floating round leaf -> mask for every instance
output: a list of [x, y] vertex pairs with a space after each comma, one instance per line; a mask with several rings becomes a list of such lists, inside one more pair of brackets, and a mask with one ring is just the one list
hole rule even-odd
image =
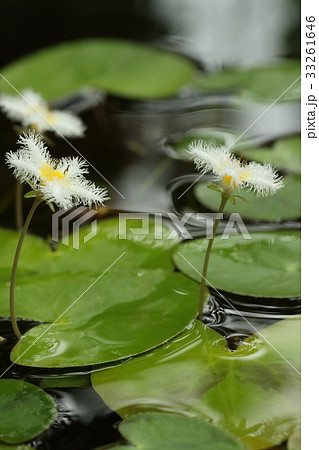
[[[40, 238], [28, 235], [25, 240], [22, 250], [18, 269], [17, 282], [25, 276], [40, 274], [69, 273], [76, 273], [80, 271], [97, 272], [101, 273], [110, 265], [125, 251], [125, 256], [119, 262], [118, 266], [130, 268], [139, 267], [149, 268], [172, 267], [171, 256], [171, 249], [177, 244], [178, 239], [169, 238], [172, 230], [166, 226], [162, 227], [163, 239], [157, 239], [154, 221], [150, 220], [147, 232], [141, 234], [142, 219], [120, 220], [117, 217], [98, 222], [97, 235], [85, 243], [85, 237], [92, 231], [90, 226], [81, 228], [79, 233], [69, 236], [68, 245], [64, 245], [60, 241], [55, 251], [51, 249], [50, 245]], [[0, 229], [0, 244], [3, 250], [0, 255], [1, 281], [9, 281], [13, 257], [19, 237], [19, 233], [11, 230]], [[5, 315], [1, 306], [4, 301], [0, 295], [0, 314]], [[81, 249], [73, 248], [74, 243], [78, 243]]]
[[[223, 213], [228, 216], [232, 213], [238, 213], [244, 219], [271, 222], [296, 219], [300, 218], [301, 210], [301, 199], [300, 197], [301, 183], [299, 175], [289, 175], [284, 178], [284, 187], [277, 192], [274, 196], [258, 197], [250, 191], [244, 189], [237, 193], [247, 201], [238, 198], [235, 205], [230, 202], [227, 203]], [[207, 183], [200, 183], [195, 188], [195, 196], [202, 205], [213, 211], [218, 211], [220, 200], [220, 195], [219, 193], [207, 188]]]
[[[91, 231], [90, 227], [82, 228], [78, 236], [70, 236], [69, 243], [73, 243], [75, 238], [80, 244], [80, 250], [60, 243], [55, 251], [50, 248], [49, 244], [35, 236], [27, 236], [22, 250], [17, 279], [17, 313], [18, 317], [47, 321], [54, 321], [65, 309], [65, 298], [76, 299], [96, 277], [96, 273], [100, 274], [116, 262], [116, 268], [127, 269], [142, 267], [147, 268], [173, 267], [171, 260], [171, 250], [177, 243], [177, 239], [168, 239], [171, 230], [163, 226], [163, 239], [155, 239], [155, 223], [150, 221], [147, 234], [138, 234], [141, 227], [141, 220], [136, 219], [121, 223], [118, 218], [114, 218], [99, 222], [97, 235], [83, 245], [85, 236]], [[9, 284], [12, 260], [19, 236], [18, 232], [1, 229], [0, 234], [0, 243], [3, 249], [0, 259], [1, 274], [0, 291], [0, 315], [9, 316]], [[30, 298], [37, 303], [35, 308], [31, 303], [24, 298]], [[58, 276], [58, 290], [55, 282], [54, 273]], [[45, 287], [48, 281], [55, 289]], [[82, 271], [86, 273], [86, 278], [78, 274]], [[47, 277], [36, 277], [45, 273]], [[42, 301], [46, 298], [47, 302]]]
[[[89, 365], [127, 357], [158, 345], [182, 331], [196, 315], [196, 302], [197, 286], [181, 274], [172, 272], [171, 251], [176, 244], [176, 239], [168, 239], [171, 229], [163, 227], [163, 239], [155, 239], [155, 222], [150, 222], [147, 234], [138, 234], [142, 224], [140, 219], [130, 220], [124, 225], [117, 218], [99, 222], [98, 234], [79, 250], [61, 245], [54, 252], [40, 239], [28, 236], [26, 248], [22, 250], [21, 267], [17, 280], [16, 301], [17, 316], [51, 323], [31, 329], [13, 351], [12, 358], [21, 364], [45, 367], [60, 367]], [[4, 257], [3, 266], [7, 267], [5, 280], [0, 285], [0, 314], [9, 316], [9, 273], [8, 261]], [[8, 242], [7, 251], [13, 255], [18, 233], [3, 230], [0, 235], [4, 241]], [[80, 243], [91, 229], [86, 227], [82, 229], [78, 238]], [[30, 343], [32, 349], [19, 358]], [[146, 270], [161, 267], [166, 269]], [[38, 340], [42, 332], [46, 333]]]
[[52, 397], [36, 386], [21, 380], [7, 379], [0, 379], [0, 440], [5, 443], [12, 444], [22, 443], [33, 438], [47, 429], [56, 418], [57, 414], [57, 410]]
[[147, 354], [92, 374], [92, 385], [108, 406], [125, 418], [140, 412], [151, 411], [178, 412], [213, 422], [237, 436], [251, 449], [263, 449], [284, 442], [298, 424], [300, 419], [300, 316], [293, 316], [261, 331], [263, 338], [258, 334], [247, 339], [234, 351], [230, 351], [224, 338], [198, 321], [190, 328], [169, 343]]
[[[193, 63], [185, 57], [144, 44], [130, 41], [111, 39], [90, 39], [59, 44], [39, 51], [9, 65], [1, 70], [2, 74], [19, 90], [30, 87], [41, 93], [46, 98], [51, 100], [57, 97], [62, 96], [88, 85], [104, 89], [108, 92], [125, 97], [146, 99], [166, 97], [176, 94], [180, 88], [191, 80], [195, 67]], [[12, 92], [12, 88], [2, 79], [0, 86], [2, 91]]]
[[182, 274], [166, 271], [162, 269], [153, 270], [141, 269], [128, 271], [112, 268], [103, 276], [82, 273], [62, 276], [48, 276], [29, 278], [21, 281], [17, 293], [17, 311], [25, 317], [30, 317], [54, 323], [40, 325], [28, 331], [12, 350], [11, 359], [19, 364], [37, 367], [61, 367], [82, 366], [118, 360], [143, 352], [163, 343], [181, 332], [196, 315], [196, 300], [199, 286]]
[[[266, 297], [281, 298], [296, 297], [300, 295], [300, 231], [277, 231], [275, 232], [250, 232], [250, 239], [245, 239], [243, 235], [230, 235], [227, 240], [225, 235], [216, 237], [208, 269], [207, 283], [218, 289], [242, 295], [257, 297]], [[207, 245], [207, 239], [196, 239], [179, 245], [173, 256], [176, 266], [185, 274], [199, 282], [201, 278], [201, 272]]]
[[[119, 430], [121, 433], [134, 448], [140, 448], [144, 450], [184, 450], [187, 448], [195, 450], [243, 450], [242, 445], [233, 437], [224, 431], [208, 423], [203, 422], [194, 418], [175, 414], [161, 413], [153, 413], [138, 414], [127, 419], [120, 423]], [[131, 447], [115, 446], [114, 449], [118, 450]]]
[[[44, 262], [45, 254], [49, 253], [49, 246], [44, 240], [29, 234], [25, 239], [18, 270], [18, 278], [34, 274], [36, 271], [32, 269], [33, 263], [38, 264], [44, 271]], [[10, 280], [13, 258], [20, 234], [16, 231], [1, 228], [0, 231], [0, 246], [1, 250], [0, 261], [0, 282], [6, 281]]]

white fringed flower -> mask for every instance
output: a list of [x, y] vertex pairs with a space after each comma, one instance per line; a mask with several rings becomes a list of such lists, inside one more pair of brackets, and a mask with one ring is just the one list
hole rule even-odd
[[29, 128], [41, 133], [48, 131], [52, 131], [59, 135], [67, 137], [83, 137], [85, 129], [83, 122], [75, 115], [68, 112], [56, 110], [51, 110], [45, 100], [38, 94], [27, 88], [27, 90], [22, 91], [22, 97], [13, 96], [6, 94], [0, 94], [0, 109], [13, 121], [20, 122], [23, 127]]
[[21, 182], [27, 182], [35, 192], [37, 196], [49, 203], [55, 203], [58, 207], [67, 208], [81, 204], [89, 207], [103, 204], [108, 198], [106, 189], [98, 187], [92, 182], [86, 179], [83, 174], [88, 173], [86, 162], [78, 157], [66, 157], [58, 160], [52, 159], [40, 135], [37, 135], [33, 132], [23, 134], [18, 141], [20, 145], [20, 149], [15, 152], [10, 152], [6, 153], [6, 161], [10, 168], [14, 168], [14, 176]]
[[203, 173], [212, 172], [215, 176], [215, 181], [220, 184], [225, 195], [230, 195], [237, 188], [247, 187], [254, 191], [258, 195], [266, 196], [270, 194], [274, 194], [277, 190], [283, 187], [283, 181], [274, 168], [269, 164], [259, 164], [255, 162], [251, 162], [247, 164], [243, 163], [234, 156], [227, 148], [219, 147], [214, 147], [210, 144], [207, 144], [202, 141], [194, 141], [189, 146], [189, 151], [198, 170]]

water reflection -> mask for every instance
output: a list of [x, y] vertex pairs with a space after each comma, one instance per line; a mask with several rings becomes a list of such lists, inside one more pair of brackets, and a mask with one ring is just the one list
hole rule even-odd
[[164, 0], [160, 2], [154, 2], [149, 10], [152, 16], [158, 18], [169, 27], [166, 39], [167, 45], [175, 47], [189, 55], [195, 55], [207, 70], [215, 70], [226, 66], [258, 64], [283, 54], [291, 53], [290, 41], [286, 38], [299, 29], [299, 2], [292, 0], [286, 0], [279, 2], [275, 0], [270, 0], [259, 2], [252, 0], [239, 1], [235, 0], [225, 0], [221, 2], [217, 0], [184, 0], [182, 9], [179, 1], [174, 0]]
[[231, 349], [236, 349], [238, 345], [242, 343], [243, 339], [279, 321], [290, 317], [301, 312], [301, 306], [300, 297], [296, 298], [281, 299], [267, 298], [254, 298], [237, 295], [225, 292], [217, 292], [213, 289], [210, 289], [211, 293], [210, 299], [204, 311], [203, 322], [211, 328], [215, 330], [227, 339], [228, 344]]

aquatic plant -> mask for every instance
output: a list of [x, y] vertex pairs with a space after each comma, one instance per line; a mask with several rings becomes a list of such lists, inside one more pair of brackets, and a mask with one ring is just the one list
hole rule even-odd
[[205, 286], [209, 261], [212, 247], [217, 229], [219, 223], [226, 204], [229, 200], [236, 205], [236, 198], [242, 199], [241, 195], [234, 194], [235, 189], [247, 188], [259, 195], [264, 196], [271, 195], [283, 187], [283, 181], [274, 168], [269, 164], [261, 164], [254, 162], [246, 163], [235, 157], [228, 148], [220, 147], [215, 147], [200, 140], [192, 142], [189, 146], [189, 152], [197, 168], [201, 173], [205, 174], [211, 172], [214, 176], [212, 183], [207, 188], [220, 192], [221, 196], [221, 200], [218, 212], [219, 217], [215, 220], [211, 236], [208, 243], [202, 272], [199, 303], [199, 317], [203, 316]]
[[83, 175], [88, 172], [86, 162], [77, 157], [67, 157], [56, 160], [51, 157], [43, 141], [42, 136], [38, 135], [34, 132], [24, 133], [19, 139], [18, 143], [21, 147], [15, 152], [10, 152], [6, 153], [6, 161], [10, 168], [14, 170], [13, 175], [22, 183], [26, 182], [31, 186], [32, 190], [25, 196], [29, 198], [33, 197], [34, 201], [21, 232], [16, 251], [13, 264], [10, 286], [10, 308], [12, 325], [15, 334], [19, 339], [21, 335], [17, 324], [14, 305], [14, 291], [16, 274], [18, 262], [24, 238], [35, 210], [42, 201], [45, 201], [54, 212], [54, 204], [61, 208], [69, 208], [81, 204], [90, 207], [103, 204], [108, 198], [106, 189], [98, 187], [92, 182], [86, 179]]

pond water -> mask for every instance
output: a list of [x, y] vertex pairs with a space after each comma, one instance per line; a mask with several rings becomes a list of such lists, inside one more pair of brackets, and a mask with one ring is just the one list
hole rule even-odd
[[[236, 99], [228, 91], [217, 95], [199, 93], [186, 88], [178, 97], [161, 100], [137, 101], [85, 89], [73, 95], [55, 100], [54, 105], [80, 114], [87, 127], [86, 139], [73, 141], [77, 149], [107, 180], [111, 199], [105, 208], [99, 208], [99, 221], [125, 211], [166, 215], [173, 212], [180, 218], [186, 213], [210, 213], [197, 198], [193, 182], [196, 177], [193, 164], [186, 155], [178, 151], [178, 143], [190, 135], [205, 135], [210, 133], [223, 144], [229, 145], [239, 137], [238, 146], [262, 147], [273, 146], [282, 139], [300, 136], [300, 104], [294, 101], [278, 103], [263, 114], [270, 104]], [[245, 8], [239, 8], [236, 2], [201, 1], [202, 11], [194, 21], [195, 1], [186, 1], [181, 14], [177, 13], [177, 3], [164, 0], [160, 5], [156, 2], [149, 2], [145, 15], [153, 20], [154, 32], [147, 40], [186, 55], [195, 60], [198, 66], [207, 71], [219, 69], [226, 66], [258, 64], [277, 56], [297, 56], [298, 44], [294, 36], [298, 20], [298, 2], [288, 1], [246, 2]], [[9, 354], [15, 343], [9, 319], [5, 318], [0, 320], [0, 335], [8, 340], [0, 346], [1, 361], [0, 372], [7, 370], [5, 377], [25, 380], [43, 387], [57, 402], [59, 413], [58, 418], [48, 430], [30, 442], [33, 447], [42, 450], [87, 450], [118, 441], [121, 436], [116, 426], [122, 418], [107, 406], [90, 385], [89, 375], [92, 371], [101, 370], [104, 366], [90, 366], [67, 369], [41, 369], [11, 365]], [[229, 349], [234, 350], [249, 336], [281, 320], [300, 313], [300, 298], [254, 298], [225, 292], [217, 293], [211, 288], [209, 302], [202, 321], [226, 339]], [[0, 193], [0, 225], [6, 228], [15, 229], [15, 183], [7, 168], [2, 165], [0, 175], [3, 181]], [[300, 230], [300, 217], [288, 220], [268, 221], [249, 219], [245, 221], [248, 231]], [[42, 204], [31, 223], [30, 232], [47, 239], [51, 231], [51, 211]], [[0, 114], [1, 147], [4, 151], [15, 149], [16, 135], [7, 119]], [[68, 144], [52, 136], [55, 146], [55, 156], [78, 155]], [[192, 219], [187, 224], [188, 231], [195, 237], [203, 236], [203, 226]], [[63, 387], [75, 374], [80, 382], [80, 387]], [[20, 329], [25, 332], [35, 326], [34, 322], [20, 321]], [[90, 168], [91, 178], [99, 184], [106, 185], [97, 172]], [[156, 34], [163, 23], [167, 32]], [[221, 221], [219, 232], [223, 231], [227, 221]], [[285, 449], [287, 443], [283, 443], [276, 448]], [[138, 2], [137, 11], [143, 7], [143, 2]], [[255, 43], [251, 43], [250, 35], [256, 36]], [[239, 33], [242, 38], [233, 46]], [[23, 206], [26, 215], [28, 205]]]

